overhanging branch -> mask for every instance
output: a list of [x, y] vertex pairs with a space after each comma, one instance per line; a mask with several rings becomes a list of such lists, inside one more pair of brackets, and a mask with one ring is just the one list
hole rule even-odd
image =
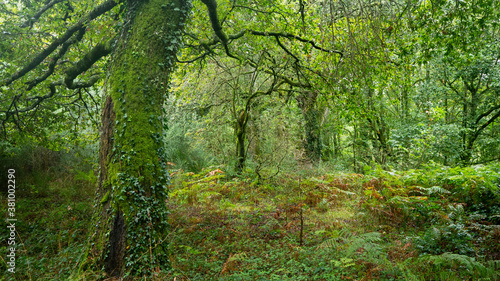
[[219, 42], [221, 42], [225, 50], [226, 54], [230, 57], [240, 60], [242, 59], [230, 53], [228, 46], [229, 40], [234, 40], [243, 37], [247, 33], [257, 36], [274, 37], [278, 40], [278, 44], [283, 45], [279, 42], [279, 38], [286, 38], [296, 40], [305, 43], [310, 44], [314, 48], [323, 52], [334, 53], [339, 54], [342, 58], [343, 53], [339, 51], [333, 50], [329, 50], [317, 45], [313, 40], [306, 39], [296, 35], [288, 33], [276, 32], [266, 32], [251, 30], [244, 30], [236, 34], [227, 36], [222, 29], [218, 16], [217, 9], [217, 4], [216, 0], [200, 0], [207, 7], [208, 13], [213, 30], [218, 39], [212, 41], [207, 43], [202, 43], [201, 45], [205, 44], [208, 45], [214, 45]]
[[52, 1], [51, 1], [44, 6], [37, 12], [27, 20], [19, 26], [22, 28], [29, 27], [27, 26], [32, 27], [35, 22], [40, 18], [42, 14], [46, 12], [47, 10], [51, 8], [56, 4], [61, 2], [65, 0], [54, 0]]
[[64, 80], [65, 85], [70, 89], [74, 89], [78, 87], [73, 81], [77, 76], [86, 71], [96, 62], [103, 57], [106, 56], [112, 52], [115, 41], [115, 39], [112, 39], [107, 42], [98, 44], [72, 67], [66, 70], [66, 74]]
[[291, 39], [293, 39], [301, 42], [310, 44], [312, 47], [323, 52], [331, 53], [335, 53], [343, 57], [343, 53], [339, 51], [335, 50], [329, 50], [317, 45], [313, 40], [306, 39], [296, 35], [288, 33], [274, 32], [263, 32], [259, 31], [249, 30], [248, 32], [253, 35], [260, 36], [264, 36], [268, 37], [269, 36], [286, 38]]
[[489, 109], [489, 110], [478, 116], [475, 123], [478, 124], [481, 120], [483, 118], [489, 115], [494, 111], [500, 109], [500, 104], [495, 106], [494, 106]]
[[495, 114], [486, 122], [479, 127], [474, 133], [469, 141], [469, 143], [473, 143], [484, 129], [497, 119], [500, 117], [500, 110]]
[[81, 28], [76, 36], [69, 40], [64, 43], [59, 50], [59, 51], [55, 56], [50, 59], [50, 62], [48, 68], [49, 68], [45, 73], [45, 74], [40, 77], [38, 77], [31, 81], [26, 83], [28, 86], [27, 91], [29, 91], [33, 88], [40, 83], [44, 81], [51, 75], [52, 75], [59, 60], [61, 58], [65, 55], [71, 45], [81, 40], [85, 32], [85, 28]]
[[108, 0], [97, 7], [82, 18], [78, 22], [72, 26], [68, 28], [64, 34], [57, 38], [46, 48], [41, 52], [33, 59], [19, 71], [15, 73], [9, 78], [1, 82], [0, 86], [8, 86], [12, 83], [18, 79], [22, 77], [35, 68], [41, 63], [60, 46], [73, 36], [74, 33], [85, 27], [87, 23], [91, 21], [110, 10], [118, 4], [115, 0]]

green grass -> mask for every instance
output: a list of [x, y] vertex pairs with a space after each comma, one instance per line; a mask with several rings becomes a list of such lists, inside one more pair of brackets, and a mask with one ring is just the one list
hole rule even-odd
[[[72, 173], [57, 174], [47, 171], [17, 178], [16, 203], [16, 230], [17, 234], [16, 241], [18, 249], [16, 263], [16, 274], [14, 275], [6, 271], [7, 267], [4, 259], [0, 265], [0, 271], [4, 272], [2, 280], [66, 280], [75, 269], [86, 241], [90, 222], [89, 217], [92, 211], [91, 205], [95, 190], [92, 182], [77, 179]], [[6, 228], [1, 228], [0, 233], [1, 242], [7, 241], [9, 233]], [[0, 252], [7, 253], [7, 244], [1, 243]], [[6, 202], [5, 194], [1, 194], [1, 201]]]

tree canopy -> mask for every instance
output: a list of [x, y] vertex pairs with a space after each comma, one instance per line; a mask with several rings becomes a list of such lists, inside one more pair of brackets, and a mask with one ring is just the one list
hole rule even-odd
[[421, 1], [267, 0], [141, 0], [119, 1], [24, 0], [0, 2], [0, 157], [30, 142], [56, 151], [84, 144], [100, 144], [95, 158], [99, 173], [94, 219], [95, 227], [89, 241], [82, 269], [101, 267], [111, 277], [152, 275], [146, 269], [168, 270], [167, 232], [169, 168], [173, 165], [195, 172], [206, 166], [221, 165], [234, 177], [246, 172], [255, 173], [259, 184], [285, 170], [326, 168], [362, 172], [378, 165], [384, 169], [414, 169], [432, 163], [448, 166], [467, 166], [500, 161], [500, 77], [499, 4], [493, 0], [456, 1], [452, 0]]

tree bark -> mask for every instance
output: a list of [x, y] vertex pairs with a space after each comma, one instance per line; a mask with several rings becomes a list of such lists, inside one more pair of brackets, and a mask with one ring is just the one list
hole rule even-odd
[[162, 0], [134, 1], [130, 0], [128, 4], [127, 14], [121, 35], [115, 47], [105, 86], [106, 99], [103, 111], [99, 153], [100, 175], [96, 205], [95, 230], [91, 238], [87, 256], [87, 264], [103, 268], [108, 276], [120, 278], [125, 275], [136, 276], [147, 276], [169, 268], [166, 238], [168, 230], [166, 200], [169, 180], [163, 148], [162, 119], [162, 108], [181, 35], [185, 20], [190, 8], [189, 4], [183, 0]]
[[246, 132], [248, 120], [248, 113], [246, 109], [242, 111], [237, 119], [236, 124], [235, 132], [237, 140], [236, 152], [237, 160], [235, 169], [237, 173], [241, 173], [243, 171], [246, 158], [245, 142], [246, 136]]
[[374, 134], [374, 138], [376, 143], [375, 147], [379, 147], [379, 157], [377, 157], [377, 162], [382, 165], [385, 165], [387, 157], [391, 156], [391, 150], [388, 142], [389, 138], [389, 134], [387, 126], [382, 116], [375, 116], [372, 118], [366, 118]]

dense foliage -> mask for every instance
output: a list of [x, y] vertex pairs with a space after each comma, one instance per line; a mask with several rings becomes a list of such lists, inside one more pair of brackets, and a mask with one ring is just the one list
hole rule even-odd
[[[401, 280], [498, 279], [500, 243], [500, 80], [499, 2], [494, 0], [351, 1], [341, 0], [257, 0], [39, 1], [0, 2], [0, 158], [2, 203], [7, 197], [7, 170], [18, 171], [19, 246], [19, 279], [150, 278], [162, 280], [321, 280], [368, 279]], [[7, 248], [7, 229], [0, 232], [2, 254]]]
[[[187, 172], [180, 169], [172, 170], [171, 195], [167, 204], [171, 212], [169, 218], [170, 230], [166, 237], [170, 241], [169, 256], [172, 268], [165, 272], [156, 272], [156, 280], [371, 280], [495, 280], [499, 278], [500, 231], [498, 227], [500, 194], [500, 166], [495, 165], [461, 168], [449, 168], [435, 165], [405, 172], [385, 171], [379, 168], [367, 169], [365, 174], [331, 172], [326, 170], [304, 171], [300, 173], [284, 173], [258, 185], [258, 179], [253, 173], [246, 173], [238, 177], [231, 177], [216, 167], [203, 168], [199, 173]], [[103, 277], [100, 271], [78, 271], [89, 232], [89, 218], [92, 213], [92, 191], [96, 178], [85, 162], [80, 162], [71, 153], [60, 154], [44, 150], [45, 158], [37, 158], [28, 147], [21, 153], [31, 160], [33, 173], [23, 178], [27, 187], [20, 190], [18, 231], [23, 240], [16, 278], [26, 280], [56, 279], [93, 280]], [[3, 240], [9, 235], [7, 229], [2, 229], [0, 235]], [[49, 164], [43, 161], [48, 158], [52, 159]]]

